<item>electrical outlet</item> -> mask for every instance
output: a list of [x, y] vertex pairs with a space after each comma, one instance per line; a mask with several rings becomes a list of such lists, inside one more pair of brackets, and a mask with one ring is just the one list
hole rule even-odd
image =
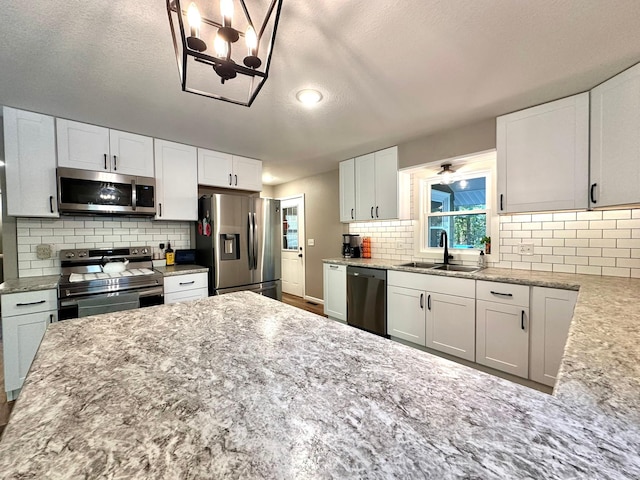
[[518, 251], [520, 255], [528, 256], [532, 256], [533, 254], [533, 249], [534, 245], [533, 244], [525, 243], [521, 243], [520, 242]]
[[52, 250], [51, 245], [45, 244], [41, 244], [36, 246], [36, 255], [38, 259], [42, 260], [46, 259], [50, 259], [52, 255]]
[[315, 240], [313, 239], [308, 239], [307, 241], [307, 245], [310, 246], [315, 246]]

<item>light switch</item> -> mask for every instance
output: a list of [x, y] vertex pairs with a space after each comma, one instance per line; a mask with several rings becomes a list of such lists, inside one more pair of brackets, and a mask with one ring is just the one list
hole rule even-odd
[[310, 246], [315, 246], [315, 240], [313, 239], [308, 239], [307, 243], [309, 247]]

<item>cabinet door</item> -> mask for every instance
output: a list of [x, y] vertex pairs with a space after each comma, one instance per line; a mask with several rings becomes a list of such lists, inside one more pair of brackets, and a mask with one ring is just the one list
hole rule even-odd
[[56, 118], [58, 157], [58, 166], [98, 171], [111, 171], [109, 136], [109, 132], [107, 128]]
[[53, 117], [4, 107], [3, 112], [7, 211], [8, 215], [28, 217], [58, 217], [57, 202], [55, 129]]
[[129, 175], [150, 177], [154, 177], [154, 163], [153, 138], [131, 133], [114, 130], [110, 130], [110, 164], [112, 172]]
[[584, 93], [503, 116], [497, 118], [498, 212], [505, 213], [575, 209], [583, 209], [588, 207], [587, 190], [589, 159], [589, 93]]
[[426, 346], [433, 349], [472, 361], [475, 361], [475, 299], [427, 292], [426, 338]]
[[356, 220], [355, 179], [355, 159], [351, 159], [346, 161], [340, 162], [339, 166], [340, 198], [340, 222], [350, 222]]
[[186, 221], [197, 220], [198, 208], [197, 152], [196, 147], [155, 139], [155, 160], [157, 208], [156, 220], [181, 220]]
[[355, 158], [355, 168], [356, 220], [371, 220], [375, 219], [375, 158], [374, 153]]
[[390, 336], [400, 338], [419, 345], [425, 346], [425, 313], [427, 297], [423, 291], [394, 286], [387, 286], [387, 332]]
[[476, 362], [524, 378], [528, 378], [529, 336], [529, 308], [478, 300], [476, 304]]
[[381, 220], [398, 219], [398, 164], [397, 147], [393, 147], [380, 151], [374, 153], [375, 163], [375, 209], [374, 214], [376, 219]]
[[260, 192], [262, 189], [262, 161], [233, 155], [233, 186], [239, 189]]
[[640, 203], [640, 137], [638, 133], [640, 129], [640, 63], [598, 86], [591, 91], [591, 161], [590, 181], [592, 194], [590, 199], [592, 207], [598, 207]]
[[198, 150], [198, 183], [201, 185], [207, 185], [213, 187], [218, 187], [233, 188], [233, 157], [227, 153], [217, 152], [200, 148]]
[[531, 356], [530, 379], [550, 386], [554, 386], [564, 351], [577, 297], [577, 292], [572, 291], [538, 287], [533, 287], [532, 292], [531, 317]]
[[3, 330], [5, 389], [8, 392], [21, 388], [49, 323], [57, 321], [57, 311], [52, 311], [7, 317], [3, 317]]
[[223, 187], [228, 188], [232, 188], [233, 184], [233, 168], [232, 155], [224, 153], [198, 148], [198, 183], [201, 185]]
[[347, 320], [347, 305], [346, 266], [342, 265], [324, 264], [323, 268], [324, 274], [324, 312], [328, 317], [346, 322]]

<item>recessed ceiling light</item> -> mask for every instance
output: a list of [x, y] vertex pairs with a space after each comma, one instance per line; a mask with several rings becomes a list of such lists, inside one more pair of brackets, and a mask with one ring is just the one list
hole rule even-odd
[[264, 175], [263, 173], [262, 179], [263, 183], [270, 183], [274, 181], [275, 179], [275, 177], [270, 174], [266, 173]]
[[319, 91], [312, 89], [304, 89], [297, 92], [296, 97], [303, 105], [308, 106], [312, 106], [318, 103], [322, 100], [323, 96]]

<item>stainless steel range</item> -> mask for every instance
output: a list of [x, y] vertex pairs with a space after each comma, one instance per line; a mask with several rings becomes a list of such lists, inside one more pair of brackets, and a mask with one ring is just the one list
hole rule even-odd
[[59, 285], [59, 316], [61, 320], [117, 311], [163, 303], [163, 275], [153, 269], [151, 248], [147, 246], [106, 249], [76, 249], [60, 250], [62, 276]]

